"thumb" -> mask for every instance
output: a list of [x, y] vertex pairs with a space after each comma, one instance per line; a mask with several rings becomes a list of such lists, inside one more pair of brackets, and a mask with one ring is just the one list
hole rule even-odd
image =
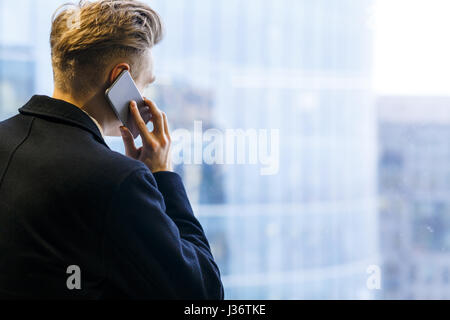
[[124, 142], [125, 147], [126, 155], [134, 159], [137, 159], [138, 155], [138, 151], [135, 145], [134, 139], [132, 134], [126, 127], [122, 126], [123, 127], [120, 127], [121, 134]]

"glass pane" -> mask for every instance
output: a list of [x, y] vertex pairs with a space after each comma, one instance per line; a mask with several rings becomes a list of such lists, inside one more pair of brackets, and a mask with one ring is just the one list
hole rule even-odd
[[[221, 270], [227, 299], [449, 299], [450, 197], [450, 124], [448, 75], [450, 47], [445, 40], [450, 23], [445, 15], [450, 6], [445, 0], [172, 0], [153, 0], [148, 2], [164, 18], [166, 37], [154, 50], [157, 82], [144, 93], [168, 114], [175, 142], [176, 171], [182, 175], [196, 213], [204, 227]], [[34, 93], [51, 95], [53, 86], [48, 40], [52, 13], [64, 0], [0, 0], [0, 119], [11, 117]], [[124, 152], [121, 139], [110, 137], [107, 142], [115, 151]], [[21, 20], [15, 18], [20, 10]]]

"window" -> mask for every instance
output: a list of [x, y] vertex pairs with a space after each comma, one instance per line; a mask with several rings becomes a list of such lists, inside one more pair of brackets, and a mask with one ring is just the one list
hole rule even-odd
[[[449, 286], [435, 281], [427, 287], [415, 285], [416, 275], [403, 264], [444, 259], [449, 249], [449, 173], [450, 101], [447, 80], [441, 75], [450, 73], [445, 31], [450, 27], [444, 14], [449, 5], [445, 0], [409, 1], [355, 0], [145, 0], [160, 13], [166, 25], [166, 39], [154, 49], [157, 81], [146, 93], [168, 114], [173, 132], [202, 138], [199, 146], [192, 139], [186, 148], [177, 148], [177, 171], [183, 178], [196, 213], [204, 227], [221, 270], [227, 299], [369, 299], [425, 297], [433, 294], [433, 286]], [[64, 0], [0, 0], [0, 120], [10, 117], [34, 94], [52, 94], [52, 75], [48, 42], [51, 14]], [[235, 145], [216, 149], [210, 155], [217, 160], [218, 152], [235, 155], [233, 163], [208, 163], [204, 156], [211, 148], [210, 129], [217, 133], [235, 132]], [[378, 290], [367, 287], [368, 271], [373, 265], [381, 267], [382, 279], [389, 281]], [[107, 138], [110, 147], [123, 153], [122, 141], [117, 138]], [[252, 162], [251, 151], [255, 146], [260, 152]], [[246, 152], [240, 158], [236, 155], [238, 146]], [[432, 274], [429, 270], [429, 278], [449, 277]], [[416, 25], [417, 15], [422, 16], [420, 26]], [[20, 10], [22, 19], [15, 19]], [[404, 20], [399, 26], [398, 15]]]

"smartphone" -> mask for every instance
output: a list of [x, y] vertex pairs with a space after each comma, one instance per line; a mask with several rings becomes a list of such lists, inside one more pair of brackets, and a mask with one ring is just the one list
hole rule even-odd
[[107, 100], [116, 114], [118, 118], [123, 124], [126, 127], [130, 130], [135, 127], [130, 111], [130, 101], [136, 101], [139, 110], [146, 106], [142, 96], [137, 87], [130, 73], [125, 69], [118, 77], [109, 89], [105, 93]]

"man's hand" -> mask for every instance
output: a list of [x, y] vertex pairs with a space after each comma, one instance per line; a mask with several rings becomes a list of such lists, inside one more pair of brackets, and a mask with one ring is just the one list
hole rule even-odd
[[162, 111], [158, 109], [156, 105], [148, 99], [144, 99], [145, 102], [152, 116], [150, 121], [152, 121], [154, 128], [153, 132], [149, 131], [138, 109], [136, 102], [132, 101], [130, 105], [131, 114], [136, 122], [143, 143], [143, 147], [137, 149], [134, 140], [132, 133], [125, 127], [121, 127], [121, 132], [124, 142], [127, 156], [143, 162], [150, 170], [153, 173], [164, 171], [173, 171], [170, 152], [171, 146], [171, 140], [167, 117]]

